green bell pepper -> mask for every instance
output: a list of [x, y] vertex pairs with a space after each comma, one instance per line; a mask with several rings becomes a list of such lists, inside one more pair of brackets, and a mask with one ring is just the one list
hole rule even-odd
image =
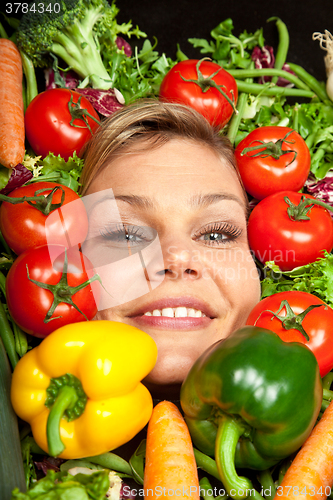
[[304, 344], [283, 342], [275, 332], [253, 326], [246, 326], [210, 347], [194, 364], [182, 385], [180, 399], [185, 418], [195, 446], [202, 452], [215, 458], [220, 477], [228, 494], [232, 497], [239, 500], [247, 497], [252, 484], [247, 478], [238, 476], [236, 468], [246, 468], [264, 470], [298, 450], [309, 435], [316, 422], [321, 406], [323, 389], [317, 361], [312, 352]]

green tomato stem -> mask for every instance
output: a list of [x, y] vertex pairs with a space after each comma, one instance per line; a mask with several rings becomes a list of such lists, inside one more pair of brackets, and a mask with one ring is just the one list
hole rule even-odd
[[[48, 188], [44, 189], [37, 190], [32, 197], [22, 196], [24, 197], [13, 197], [2, 194], [0, 194], [0, 201], [4, 201], [13, 204], [20, 204], [26, 202], [31, 206], [35, 208], [45, 215], [49, 215], [52, 211], [58, 209], [63, 205], [65, 197], [65, 192], [63, 188], [59, 186], [55, 186], [52, 190], [46, 197], [42, 193], [50, 190]], [[58, 189], [62, 191], [61, 199], [60, 203], [54, 204], [53, 202], [52, 204], [53, 196]]]
[[28, 266], [26, 264], [27, 274], [27, 278], [33, 283], [41, 288], [48, 290], [53, 294], [53, 301], [44, 319], [44, 323], [47, 323], [53, 320], [61, 317], [62, 316], [52, 317], [53, 314], [60, 303], [67, 303], [73, 307], [88, 321], [87, 317], [74, 302], [72, 297], [79, 291], [86, 287], [93, 282], [98, 280], [101, 285], [101, 279], [99, 275], [95, 274], [90, 278], [74, 287], [68, 284], [68, 264], [67, 249], [64, 250], [64, 262], [62, 274], [57, 284], [49, 284], [35, 280], [30, 278]]

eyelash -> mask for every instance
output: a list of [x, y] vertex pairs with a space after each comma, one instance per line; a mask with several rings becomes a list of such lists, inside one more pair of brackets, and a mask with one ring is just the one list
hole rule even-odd
[[205, 244], [210, 245], [223, 245], [228, 244], [235, 240], [242, 234], [242, 230], [233, 225], [229, 223], [215, 223], [210, 226], [202, 228], [195, 234], [195, 238], [198, 239], [202, 236], [213, 234], [220, 234], [228, 237], [223, 240], [205, 240]]
[[[242, 233], [241, 229], [229, 223], [223, 223], [217, 222], [213, 224], [202, 228], [194, 235], [194, 239], [198, 240], [203, 236], [213, 234], [226, 236], [226, 238], [219, 240], [205, 240], [205, 245], [224, 245], [229, 244], [238, 238]], [[118, 241], [124, 243], [124, 234], [127, 237], [134, 236], [140, 238], [141, 242], [148, 241], [150, 240], [140, 226], [137, 226], [118, 224], [111, 228], [105, 227], [100, 232], [101, 236], [106, 239], [119, 238]], [[132, 244], [138, 244], [138, 241], [131, 241], [129, 238], [125, 243]]]
[[[124, 235], [129, 236], [134, 236], [138, 237], [142, 240], [145, 240], [144, 235], [144, 231], [138, 226], [125, 225], [120, 223], [114, 227], [110, 228], [106, 227], [101, 230], [100, 233], [103, 238], [110, 239], [113, 237], [119, 237], [118, 242], [124, 242]], [[127, 243], [131, 244], [135, 243], [127, 239]]]

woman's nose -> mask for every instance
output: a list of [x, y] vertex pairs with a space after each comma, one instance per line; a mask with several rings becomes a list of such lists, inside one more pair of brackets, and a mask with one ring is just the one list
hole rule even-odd
[[165, 277], [172, 279], [197, 279], [202, 276], [203, 268], [198, 250], [193, 249], [190, 242], [178, 242], [180, 241], [169, 244], [162, 244], [162, 251], [164, 264], [164, 268], [157, 270], [157, 274], [161, 275], [165, 275]]

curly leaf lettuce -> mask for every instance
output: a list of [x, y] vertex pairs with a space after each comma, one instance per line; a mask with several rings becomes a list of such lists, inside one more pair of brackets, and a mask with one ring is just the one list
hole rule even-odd
[[83, 169], [84, 161], [75, 154], [66, 161], [60, 155], [56, 156], [51, 152], [43, 159], [39, 156], [32, 157], [26, 154], [22, 164], [33, 173], [33, 178], [29, 181], [32, 182], [42, 181], [55, 182], [67, 186], [77, 192], [79, 188], [79, 178]]
[[333, 307], [333, 255], [325, 251], [324, 257], [304, 266], [297, 267], [290, 271], [283, 272], [274, 262], [267, 262], [264, 269], [265, 277], [261, 282], [262, 290], [262, 299], [279, 292], [294, 290], [308, 292], [320, 298], [330, 306]]
[[76, 500], [105, 500], [109, 485], [108, 471], [104, 470], [87, 475], [82, 473], [73, 476], [66, 472], [57, 472], [49, 470], [46, 476], [35, 483], [26, 493], [20, 492], [17, 487], [12, 493], [12, 500]]

